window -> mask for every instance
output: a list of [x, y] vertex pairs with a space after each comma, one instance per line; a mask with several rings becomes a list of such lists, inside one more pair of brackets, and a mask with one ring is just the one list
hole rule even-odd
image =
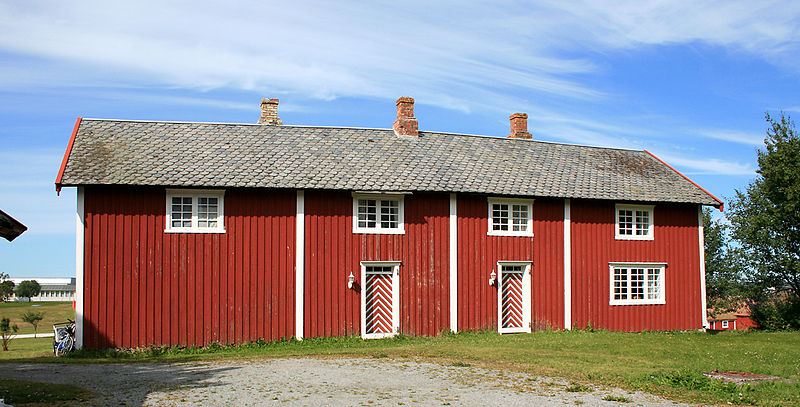
[[353, 229], [353, 233], [372, 233], [395, 234], [404, 234], [404, 195], [377, 195], [353, 194], [353, 202], [354, 212]]
[[532, 209], [533, 200], [527, 199], [493, 198], [488, 198], [488, 235], [505, 236], [533, 236]]
[[729, 321], [725, 320], [727, 321], [722, 321], [722, 328], [725, 329], [729, 328]]
[[610, 305], [661, 304], [665, 304], [664, 285], [664, 275], [666, 264], [658, 263], [631, 264], [626, 263], [610, 263]]
[[617, 204], [615, 207], [615, 238], [618, 240], [653, 240], [653, 205], [629, 205]]
[[224, 233], [224, 191], [214, 190], [167, 190], [167, 201], [166, 232], [177, 233]]

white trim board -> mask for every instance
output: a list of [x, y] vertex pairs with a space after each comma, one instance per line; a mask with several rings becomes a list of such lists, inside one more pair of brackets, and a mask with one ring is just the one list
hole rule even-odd
[[458, 243], [457, 222], [457, 194], [451, 192], [449, 202], [449, 238], [448, 242], [449, 246], [449, 290], [450, 330], [454, 333], [458, 332], [458, 297], [457, 292], [458, 286], [457, 282], [458, 274], [458, 264], [457, 247]]
[[304, 287], [305, 283], [304, 279], [305, 275], [304, 252], [305, 254], [304, 201], [304, 190], [297, 190], [296, 201], [296, 235], [295, 250], [296, 254], [295, 265], [295, 336], [297, 340], [302, 340], [304, 336]]
[[699, 253], [700, 278], [701, 280], [701, 318], [703, 329], [708, 329], [706, 294], [706, 277], [704, 243], [704, 226], [703, 221], [702, 206], [698, 204], [698, 231]]
[[76, 243], [75, 247], [76, 251], [75, 265], [76, 279], [76, 294], [75, 321], [76, 325], [75, 334], [75, 344], [78, 349], [83, 348], [84, 328], [84, 276], [85, 272], [84, 268], [85, 260], [85, 191], [84, 187], [77, 187], [76, 214]]
[[570, 199], [564, 199], [564, 221], [563, 240], [564, 244], [563, 249], [564, 251], [563, 256], [564, 262], [563, 266], [564, 302], [564, 329], [570, 330], [572, 326], [571, 301], [572, 286], [571, 279], [571, 203]]

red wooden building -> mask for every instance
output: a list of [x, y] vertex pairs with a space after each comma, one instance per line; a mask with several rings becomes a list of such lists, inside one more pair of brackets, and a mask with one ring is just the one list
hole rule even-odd
[[706, 318], [701, 206], [721, 207], [723, 203], [648, 152], [534, 141], [527, 131], [526, 114], [513, 114], [509, 138], [419, 131], [412, 98], [400, 98], [393, 129], [336, 128], [283, 125], [277, 115], [277, 99], [264, 99], [260, 124], [231, 124], [77, 119], [55, 186], [77, 187], [76, 248], [78, 343], [90, 348], [156, 345], [199, 345], [310, 337], [355, 335], [373, 339], [397, 334], [434, 335], [447, 331], [495, 329], [503, 333], [528, 332], [543, 327], [563, 329], [588, 326], [626, 331], [702, 329]]

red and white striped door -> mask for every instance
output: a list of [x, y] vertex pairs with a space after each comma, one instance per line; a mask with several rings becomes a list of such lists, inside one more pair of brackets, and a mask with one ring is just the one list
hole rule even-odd
[[395, 266], [364, 266], [363, 308], [362, 335], [367, 338], [376, 338], [390, 336], [396, 333], [397, 291], [395, 275]]
[[500, 264], [501, 269], [498, 294], [499, 298], [499, 307], [498, 311], [500, 330], [501, 333], [523, 332], [530, 332], [530, 295], [529, 264]]
[[505, 266], [502, 275], [502, 328], [523, 328], [523, 304], [522, 281], [522, 275], [521, 266]]

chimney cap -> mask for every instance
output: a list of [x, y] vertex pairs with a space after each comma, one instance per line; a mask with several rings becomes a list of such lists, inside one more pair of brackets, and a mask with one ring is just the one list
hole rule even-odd
[[414, 104], [415, 102], [415, 100], [413, 98], [409, 97], [401, 97], [396, 101], [396, 105], [398, 105], [402, 103], [409, 103]]
[[279, 104], [279, 99], [275, 98], [262, 98], [261, 100], [261, 104]]
[[526, 113], [514, 113], [508, 117], [510, 118], [508, 119], [526, 119], [528, 118], [528, 114]]

